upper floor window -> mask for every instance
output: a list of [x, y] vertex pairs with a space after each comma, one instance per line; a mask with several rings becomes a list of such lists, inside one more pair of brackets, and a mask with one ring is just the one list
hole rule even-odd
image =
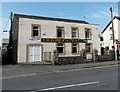
[[57, 37], [60, 38], [64, 38], [64, 27], [57, 27]]
[[38, 25], [32, 25], [32, 37], [40, 37], [40, 26]]
[[113, 36], [114, 35], [110, 34], [110, 40], [113, 40]]
[[112, 29], [112, 27], [110, 27], [110, 32]]
[[89, 28], [85, 28], [85, 38], [87, 39], [91, 39], [91, 29]]
[[72, 27], [72, 38], [78, 38], [78, 28]]

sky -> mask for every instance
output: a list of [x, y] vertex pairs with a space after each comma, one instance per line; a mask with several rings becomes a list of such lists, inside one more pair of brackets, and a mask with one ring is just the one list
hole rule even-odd
[[10, 14], [11, 12], [19, 14], [33, 15], [49, 17], [60, 18], [68, 19], [81, 20], [87, 21], [88, 23], [95, 24], [99, 24], [100, 26], [100, 32], [102, 31], [109, 22], [111, 20], [110, 17], [110, 13], [109, 8], [112, 7], [113, 9], [113, 14], [114, 16], [118, 16], [118, 2], [2, 2], [2, 17], [1, 15], [2, 21], [2, 30], [1, 28], [2, 37], [4, 37], [4, 38], [9, 36], [9, 32], [3, 32], [3, 30], [10, 30], [10, 18], [9, 20]]

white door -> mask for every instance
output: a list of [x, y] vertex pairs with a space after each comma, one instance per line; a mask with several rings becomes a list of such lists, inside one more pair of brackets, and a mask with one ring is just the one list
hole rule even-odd
[[41, 61], [41, 46], [29, 46], [28, 49], [28, 62], [30, 62]]

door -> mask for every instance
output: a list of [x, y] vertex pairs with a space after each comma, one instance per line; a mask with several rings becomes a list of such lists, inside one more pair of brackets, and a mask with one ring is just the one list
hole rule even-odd
[[41, 46], [29, 46], [28, 49], [28, 62], [32, 62], [41, 61]]

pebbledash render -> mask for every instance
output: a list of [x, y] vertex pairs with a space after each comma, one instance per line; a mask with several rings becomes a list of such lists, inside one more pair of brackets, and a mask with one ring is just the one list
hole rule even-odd
[[80, 51], [83, 49], [85, 49], [87, 53], [92, 53], [92, 50], [97, 48], [99, 56], [101, 54], [100, 47], [99, 29], [99, 25], [97, 24], [90, 24], [84, 21], [67, 19], [54, 18], [37, 16], [27, 15], [18, 14], [14, 14], [13, 16], [12, 25], [12, 34], [11, 38], [12, 42], [12, 60], [17, 63], [27, 62], [25, 63], [32, 62], [38, 62], [36, 61], [44, 62], [44, 57], [45, 57], [44, 53], [46, 52], [50, 52], [53, 53], [56, 49], [59, 53], [59, 57], [71, 57], [80, 56]]

